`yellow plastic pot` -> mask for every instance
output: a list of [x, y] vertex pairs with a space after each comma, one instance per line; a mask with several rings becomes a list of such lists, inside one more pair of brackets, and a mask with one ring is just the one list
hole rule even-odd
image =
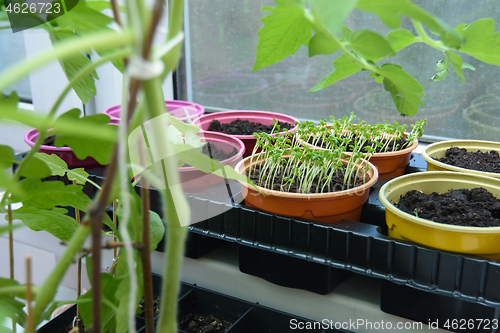
[[438, 161], [436, 158], [438, 159], [445, 156], [446, 150], [452, 147], [464, 148], [468, 151], [475, 152], [479, 150], [483, 152], [487, 152], [494, 150], [500, 153], [500, 143], [498, 142], [475, 140], [452, 140], [448, 141], [437, 142], [427, 146], [421, 155], [427, 162], [427, 171], [452, 171], [478, 175], [500, 178], [500, 174], [466, 169], [446, 164]]
[[470, 189], [478, 187], [483, 187], [492, 193], [495, 197], [500, 198], [500, 180], [494, 178], [472, 174], [436, 171], [409, 174], [392, 180], [383, 185], [379, 193], [380, 200], [386, 208], [386, 222], [388, 226], [390, 237], [412, 241], [419, 244], [442, 250], [480, 256], [500, 260], [500, 227], [472, 227], [458, 226], [434, 222], [409, 214], [397, 208], [394, 204], [398, 202], [400, 197], [411, 190], [416, 190], [428, 194], [434, 192], [443, 193], [456, 189]]

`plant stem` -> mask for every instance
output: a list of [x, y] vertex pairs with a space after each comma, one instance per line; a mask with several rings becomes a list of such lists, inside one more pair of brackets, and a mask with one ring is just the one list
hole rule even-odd
[[110, 32], [103, 32], [95, 33], [73, 38], [69, 38], [48, 51], [42, 52], [24, 61], [19, 62], [9, 69], [2, 73], [0, 80], [0, 92], [9, 86], [38, 68], [56, 59], [62, 60], [66, 58], [80, 54], [80, 50], [85, 49], [92, 48], [97, 50], [102, 49], [110, 49], [128, 45], [134, 42], [134, 36], [131, 30], [125, 30], [120, 33], [114, 31]]
[[[163, 191], [162, 200], [164, 215], [167, 223], [167, 237], [165, 255], [165, 264], [163, 276], [162, 293], [162, 306], [160, 310], [160, 317], [157, 328], [158, 333], [177, 333], [176, 306], [175, 306], [178, 293], [180, 272], [180, 268], [182, 261], [184, 245], [184, 241], [187, 233], [187, 227], [181, 227], [189, 222], [189, 207], [180, 186], [169, 186], [169, 182], [175, 184], [179, 184], [178, 180], [179, 178], [175, 158], [170, 158], [161, 161], [164, 177], [166, 189]], [[149, 120], [166, 112], [159, 78], [155, 78], [144, 82], [144, 89], [146, 100], [146, 109], [149, 114]], [[167, 156], [176, 157], [168, 152], [173, 149], [169, 140], [165, 138], [165, 131], [155, 131], [153, 139], [165, 143], [162, 148], [166, 150]], [[162, 154], [155, 154], [153, 151], [153, 156], [166, 156]]]
[[84, 222], [77, 230], [69, 242], [66, 250], [61, 257], [49, 276], [39, 290], [33, 311], [33, 323], [39, 324], [42, 313], [50, 302], [51, 302], [57, 290], [59, 284], [66, 272], [68, 268], [72, 263], [74, 258], [84, 243], [91, 231], [88, 223]]
[[146, 333], [154, 333], [154, 308], [153, 299], [152, 276], [150, 254], [150, 224], [149, 217], [150, 199], [149, 186], [145, 181], [141, 188], [142, 210], [143, 230], [142, 251], [140, 251], [142, 267], [143, 271], [144, 293], [145, 315]]
[[436, 41], [433, 40], [427, 35], [420, 22], [412, 20], [413, 25], [416, 31], [421, 38], [422, 41], [432, 47], [442, 51], [446, 51], [449, 50], [443, 43]]

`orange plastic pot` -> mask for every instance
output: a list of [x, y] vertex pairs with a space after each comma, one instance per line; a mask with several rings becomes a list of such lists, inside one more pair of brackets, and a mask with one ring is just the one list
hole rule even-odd
[[[418, 140], [413, 145], [409, 147], [399, 151], [379, 153], [374, 154], [370, 157], [369, 162], [373, 164], [378, 170], [379, 179], [386, 179], [388, 178], [402, 176], [406, 168], [410, 161], [411, 157], [411, 152], [418, 147]], [[312, 148], [317, 149], [324, 150], [324, 148], [318, 147], [301, 140], [302, 143]], [[352, 153], [346, 152], [347, 157]], [[409, 135], [406, 132], [405, 137]]]
[[[270, 213], [300, 219], [310, 220], [325, 223], [336, 223], [343, 219], [355, 221], [359, 221], [364, 203], [368, 200], [370, 187], [374, 185], [378, 179], [378, 173], [373, 164], [363, 160], [356, 167], [364, 167], [367, 163], [370, 167], [366, 175], [367, 181], [364, 185], [348, 190], [335, 192], [312, 194], [303, 194], [282, 192], [259, 187], [260, 193], [251, 185], [240, 181], [242, 188], [242, 194], [245, 199], [245, 205], [259, 209]], [[236, 165], [235, 170], [241, 174], [246, 174], [246, 170], [250, 167], [250, 163], [251, 157], [247, 157]], [[260, 163], [261, 159], [258, 153], [252, 162], [253, 165]]]

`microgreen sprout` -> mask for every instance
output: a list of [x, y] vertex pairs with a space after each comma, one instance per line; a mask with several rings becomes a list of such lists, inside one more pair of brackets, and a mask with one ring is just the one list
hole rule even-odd
[[423, 126], [427, 124], [425, 119], [416, 122], [412, 127], [412, 131], [408, 134], [405, 133], [407, 126], [395, 122], [391, 124], [387, 121], [383, 124], [368, 125], [365, 121], [360, 121], [353, 112], [349, 117], [345, 116], [338, 119], [332, 116], [330, 118], [331, 124], [327, 126], [327, 122], [323, 117], [317, 125], [312, 122], [305, 122], [300, 124], [297, 134], [301, 139], [315, 146], [319, 146], [330, 151], [334, 147], [338, 147], [343, 146], [346, 151], [353, 152], [362, 152], [366, 154], [368, 159], [370, 154], [384, 152], [391, 152], [401, 150], [412, 146], [423, 133]]
[[[282, 134], [275, 133], [271, 134], [259, 133], [254, 134], [257, 142], [250, 158], [250, 166], [248, 174], [258, 186], [285, 192], [308, 193], [322, 193], [349, 189], [367, 181], [366, 173], [370, 168], [362, 159], [366, 156], [362, 153], [358, 152], [348, 156], [343, 148], [338, 142], [348, 142], [345, 138], [332, 139], [332, 146], [330, 150], [318, 150], [301, 144], [299, 140], [294, 140], [294, 133], [286, 132]], [[316, 127], [312, 122], [311, 128]], [[356, 141], [354, 145], [360, 145]]]

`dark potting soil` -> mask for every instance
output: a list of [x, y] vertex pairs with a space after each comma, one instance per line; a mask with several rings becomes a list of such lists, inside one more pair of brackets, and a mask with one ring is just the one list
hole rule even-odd
[[[153, 303], [153, 310], [154, 316], [155, 318], [158, 314], [159, 315], [161, 300], [159, 296], [154, 296]], [[137, 315], [140, 317], [145, 318], [145, 310], [146, 312], [144, 301], [144, 297], [142, 297], [141, 300], [138, 305], [139, 309], [143, 312]]]
[[238, 153], [237, 149], [234, 146], [232, 151], [228, 153], [221, 149], [216, 148], [214, 143], [213, 142], [209, 142], [202, 146], [202, 153], [216, 160], [221, 161], [228, 159]]
[[446, 193], [440, 194], [436, 192], [427, 195], [415, 190], [410, 191], [405, 194], [396, 205], [400, 209], [412, 215], [436, 222], [461, 226], [487, 227], [500, 226], [500, 200], [494, 197], [490, 192], [483, 188], [474, 188], [470, 190], [466, 189], [457, 189]]
[[[54, 146], [55, 148], [55, 141], [56, 135], [50, 135], [46, 137], [43, 143], [43, 145], [50, 146]], [[66, 145], [64, 145], [64, 147], [69, 147]]]
[[495, 173], [500, 173], [500, 157], [498, 152], [493, 150], [489, 152], [482, 152], [478, 150], [477, 152], [468, 152], [466, 149], [457, 147], [450, 147], [445, 153], [444, 157], [437, 159], [440, 162], [450, 165], [471, 170]]
[[[333, 175], [330, 188], [326, 187], [323, 193], [330, 192], [335, 192], [345, 190], [362, 185], [363, 183], [363, 178], [358, 175], [356, 182], [354, 186], [347, 187], [347, 181], [346, 184], [346, 188], [342, 187], [344, 180], [344, 170], [336, 170]], [[291, 178], [291, 175], [285, 175], [281, 174], [276, 176], [272, 187], [267, 187], [268, 189], [273, 190], [280, 191], [283, 177]], [[319, 180], [319, 177], [316, 177], [313, 182], [310, 192], [312, 194], [316, 193], [316, 189], [320, 186], [318, 194], [324, 186], [324, 180]], [[250, 175], [247, 174], [252, 181], [257, 184], [261, 170], [259, 165], [255, 165], [257, 166], [252, 167], [252, 174]], [[298, 185], [297, 181], [288, 184], [283, 187], [284, 192], [294, 193], [298, 193]], [[355, 183], [354, 182], [354, 174], [351, 174], [351, 184]], [[296, 176], [296, 179], [301, 177], [300, 176]]]
[[179, 329], [189, 333], [225, 333], [231, 326], [233, 324], [225, 320], [219, 319], [211, 315], [204, 316], [197, 313], [189, 313], [182, 317], [179, 323]]
[[[382, 147], [375, 147], [375, 151], [378, 153], [392, 151], [397, 151], [402, 150], [402, 148], [406, 142], [406, 138], [401, 138], [397, 140], [396, 139], [396, 143], [392, 142], [382, 151]], [[352, 152], [355, 143], [356, 137], [355, 137], [348, 143], [346, 151], [348, 152]], [[325, 148], [327, 143], [321, 139], [314, 145], [323, 148]], [[364, 147], [371, 147], [372, 145], [372, 141], [368, 140], [370, 141], [365, 142], [362, 147], [361, 152], [365, 152]], [[309, 144], [313, 144], [313, 138], [310, 138], [308, 142]], [[392, 149], [393, 145], [395, 145], [395, 149]]]
[[[257, 133], [264, 132], [270, 134], [274, 126], [272, 125], [264, 125], [260, 123], [256, 123], [245, 120], [238, 119], [228, 124], [222, 124], [217, 120], [212, 120], [208, 129], [208, 131], [212, 131], [219, 132], [232, 135], [252, 135], [253, 133]], [[278, 122], [279, 127], [282, 132], [285, 128], [289, 130], [293, 128], [294, 124]]]
[[[234, 146], [232, 151], [228, 153], [221, 149], [216, 148], [213, 142], [209, 142], [202, 146], [202, 153], [212, 158], [219, 161], [223, 161], [230, 158], [238, 153], [238, 151]], [[184, 163], [183, 167], [188, 167], [191, 165], [185, 164]]]

